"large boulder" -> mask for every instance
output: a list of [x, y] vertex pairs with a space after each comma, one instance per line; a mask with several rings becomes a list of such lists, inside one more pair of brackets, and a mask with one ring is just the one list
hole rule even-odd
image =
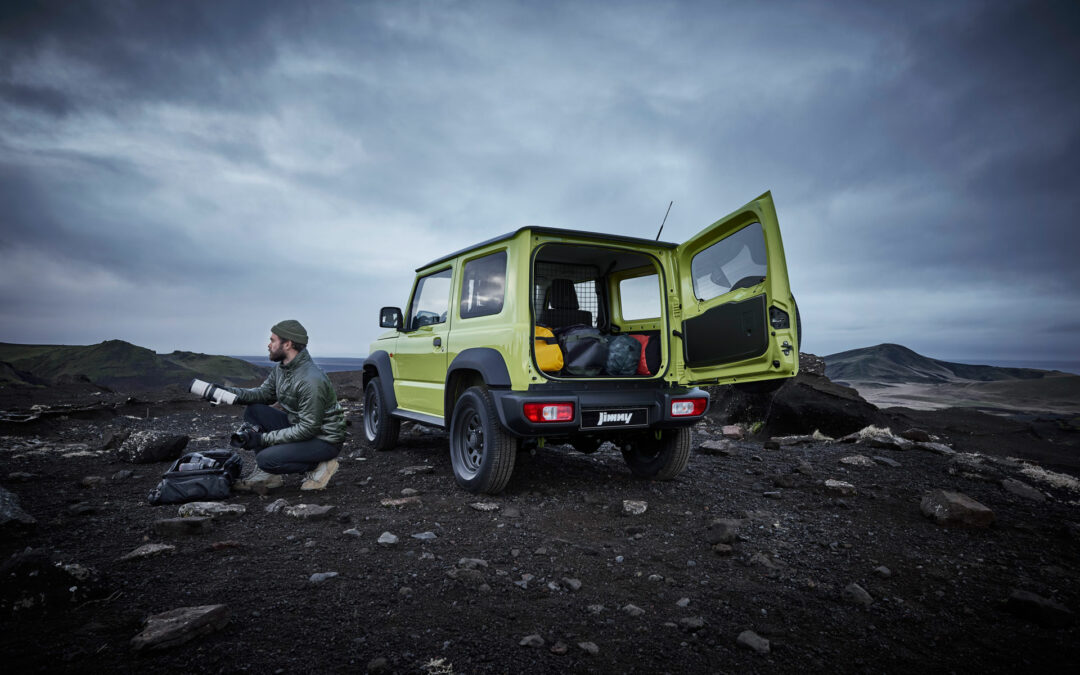
[[995, 515], [991, 509], [964, 494], [940, 490], [936, 490], [926, 494], [921, 501], [920, 507], [923, 514], [940, 525], [971, 527], [981, 528], [990, 526], [995, 520]]
[[771, 436], [813, 433], [816, 429], [831, 437], [841, 437], [872, 425], [888, 426], [888, 419], [878, 408], [864, 399], [852, 388], [837, 384], [818, 372], [820, 359], [812, 354], [800, 354], [800, 373], [772, 393], [753, 393], [740, 390], [734, 386], [708, 387], [712, 398], [710, 413], [723, 423], [741, 423], [748, 426], [760, 421], [764, 424], [763, 432]]
[[188, 443], [189, 437], [185, 435], [177, 435], [159, 431], [147, 430], [132, 433], [121, 445], [117, 451], [118, 459], [132, 463], [148, 463], [168, 461], [172, 461], [178, 458]]

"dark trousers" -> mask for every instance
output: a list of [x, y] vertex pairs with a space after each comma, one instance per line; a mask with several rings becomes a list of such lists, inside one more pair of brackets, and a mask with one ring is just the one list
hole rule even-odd
[[[268, 473], [275, 474], [298, 473], [311, 471], [321, 462], [335, 458], [341, 451], [341, 446], [331, 444], [318, 438], [305, 441], [272, 445], [257, 451], [256, 462], [259, 468]], [[245, 410], [244, 419], [248, 424], [256, 425], [266, 431], [278, 430], [290, 426], [287, 415], [282, 411], [263, 404], [249, 404]]]

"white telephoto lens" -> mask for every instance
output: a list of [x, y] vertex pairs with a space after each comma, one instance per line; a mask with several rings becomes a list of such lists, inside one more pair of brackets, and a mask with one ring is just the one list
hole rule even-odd
[[189, 388], [190, 393], [194, 394], [201, 397], [205, 396], [209, 388], [213, 386], [211, 383], [197, 379], [193, 379]]
[[235, 403], [237, 397], [232, 393], [216, 387], [212, 395], [217, 403], [231, 405]]

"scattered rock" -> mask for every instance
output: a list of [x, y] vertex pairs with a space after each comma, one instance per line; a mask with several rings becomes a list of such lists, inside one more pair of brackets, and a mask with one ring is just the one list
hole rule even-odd
[[1021, 481], [1009, 478], [1000, 481], [1003, 489], [1011, 494], [1042, 503], [1046, 501], [1046, 495], [1036, 488]]
[[81, 486], [89, 488], [95, 487], [102, 484], [106, 481], [105, 477], [101, 476], [87, 476], [82, 478], [80, 482]]
[[343, 535], [355, 538], [359, 538], [363, 535], [358, 529], [354, 528], [350, 528], [342, 532]]
[[1063, 628], [1072, 624], [1075, 617], [1072, 611], [1066, 607], [1054, 601], [1024, 590], [1013, 590], [1006, 602], [1006, 607], [1011, 613], [1049, 628]]
[[923, 514], [940, 525], [953, 525], [973, 527], [987, 527], [995, 521], [995, 516], [992, 510], [980, 503], [961, 493], [950, 492], [942, 490], [936, 490], [925, 495], [921, 502], [920, 507]]
[[495, 503], [489, 502], [475, 502], [468, 505], [475, 510], [483, 512], [488, 512], [495, 511], [499, 509], [499, 505]]
[[582, 586], [582, 582], [578, 579], [574, 578], [565, 578], [565, 576], [562, 580], [564, 585], [572, 592], [576, 592], [580, 590]]
[[700, 454], [713, 456], [731, 456], [735, 454], [735, 450], [732, 447], [729, 442], [722, 440], [709, 440], [702, 443], [697, 449]]
[[635, 605], [629, 603], [621, 608], [623, 612], [627, 614], [632, 617], [639, 617], [645, 614], [645, 610]]
[[847, 482], [831, 479], [829, 479], [824, 482], [825, 491], [830, 493], [842, 496], [853, 496], [857, 494], [856, 487]]
[[152, 557], [166, 553], [171, 553], [177, 550], [175, 546], [167, 544], [149, 543], [138, 547], [118, 559], [122, 562]]
[[414, 592], [412, 588], [408, 586], [399, 588], [398, 594], [403, 597], [407, 598], [412, 596]]
[[225, 504], [218, 502], [189, 502], [180, 506], [177, 514], [181, 517], [207, 517], [215, 519], [227, 519], [238, 518], [246, 513], [246, 507], [241, 504]]
[[110, 450], [119, 448], [127, 439], [130, 435], [130, 432], [126, 430], [107, 430], [102, 437], [102, 441], [101, 450]]
[[900, 468], [902, 465], [897, 461], [887, 457], [879, 456], [875, 456], [871, 458], [876, 463], [888, 466], [892, 468]]
[[520, 509], [514, 506], [508, 506], [502, 509], [502, 516], [506, 518], [520, 518], [522, 514], [521, 513]]
[[371, 675], [382, 675], [390, 672], [390, 666], [388, 660], [383, 657], [377, 657], [369, 661], [366, 667], [367, 672]]
[[705, 539], [710, 544], [729, 544], [737, 539], [739, 529], [742, 524], [741, 520], [721, 518], [712, 521], [706, 532]]
[[430, 474], [434, 472], [434, 467], [430, 465], [418, 465], [406, 467], [400, 470], [399, 473], [405, 476], [409, 476], [421, 474]]
[[329, 572], [317, 573], [311, 575], [309, 579], [309, 583], [314, 584], [318, 584], [323, 582], [327, 580], [338, 576], [338, 573], [334, 571]]
[[783, 494], [779, 491], [766, 491], [762, 493], [762, 497], [773, 499], [781, 499]]
[[590, 641], [583, 642], [579, 642], [577, 646], [588, 654], [592, 656], [599, 654], [600, 650], [598, 646], [594, 643]]
[[282, 512], [287, 516], [303, 520], [326, 520], [337, 507], [330, 505], [300, 504], [294, 506], [289, 506], [282, 509]]
[[426, 532], [416, 533], [411, 535], [412, 538], [424, 541], [431, 541], [437, 539], [437, 535], [433, 532], [429, 531], [424, 531]]
[[70, 505], [67, 510], [70, 515], [77, 516], [85, 516], [97, 513], [98, 509], [96, 506], [88, 502], [81, 502]]
[[289, 506], [289, 502], [283, 498], [279, 498], [265, 507], [265, 513], [275, 514], [280, 512], [284, 509]]
[[39, 476], [35, 474], [27, 472], [15, 471], [7, 474], [7, 481], [12, 482], [29, 482], [37, 479]]
[[879, 566], [873, 570], [874, 574], [881, 578], [890, 578], [892, 575], [892, 571], [888, 567], [884, 566]]
[[209, 546], [210, 550], [217, 551], [231, 549], [243, 548], [245, 546], [240, 541], [234, 540], [222, 540], [214, 542]]
[[816, 438], [811, 435], [793, 435], [789, 436], [775, 437], [770, 441], [782, 447], [786, 447], [808, 443], [815, 442]]
[[163, 649], [183, 644], [197, 637], [219, 630], [229, 622], [228, 606], [222, 604], [179, 608], [148, 617], [143, 632], [131, 639], [131, 645], [137, 651], [147, 649]]
[[794, 470], [798, 473], [804, 475], [808, 476], [812, 476], [814, 473], [813, 467], [804, 459], [799, 459], [796, 466]]
[[718, 543], [712, 546], [712, 550], [719, 556], [729, 556], [733, 554], [734, 550], [732, 546], [728, 544]]
[[636, 500], [623, 500], [623, 512], [627, 515], [636, 516], [644, 514], [648, 507], [647, 502]]
[[416, 496], [420, 494], [419, 491], [413, 488], [403, 488], [400, 493], [404, 497]]
[[126, 480], [134, 476], [134, 471], [125, 469], [124, 470], [120, 470], [112, 474], [110, 478], [114, 481], [119, 481]]
[[119, 460], [137, 464], [170, 461], [179, 458], [189, 441], [189, 437], [185, 435], [178, 435], [157, 431], [150, 430], [134, 432], [122, 443], [116, 453]]
[[597, 615], [601, 614], [606, 608], [601, 604], [591, 604], [587, 606], [587, 610], [591, 613]]
[[460, 568], [469, 569], [488, 568], [489, 565], [487, 560], [475, 558], [462, 558], [458, 561], [458, 565]]
[[543, 646], [545, 642], [541, 636], [537, 634], [532, 634], [520, 639], [519, 646], [532, 647], [534, 648]]
[[185, 518], [178, 518], [160, 519], [154, 522], [153, 529], [155, 533], [162, 536], [177, 535], [197, 535], [209, 532], [212, 528], [212, 519], [208, 517], [187, 517]]
[[478, 585], [482, 583], [484, 579], [481, 570], [474, 568], [467, 568], [457, 567], [447, 571], [446, 576], [451, 579], [470, 585]]
[[679, 608], [684, 608], [688, 607], [690, 603], [690, 598], [684, 597], [676, 602], [676, 606], [681, 607]]
[[770, 650], [770, 645], [769, 640], [762, 638], [753, 631], [747, 630], [739, 634], [737, 638], [737, 644], [741, 646], [752, 650], [760, 654], [768, 654]]
[[869, 606], [875, 602], [868, 592], [856, 583], [850, 583], [843, 590], [844, 597], [850, 601], [863, 606]]
[[377, 543], [384, 546], [392, 546], [397, 544], [399, 540], [397, 536], [389, 532], [384, 532], [378, 537]]
[[568, 651], [568, 646], [563, 642], [560, 641], [553, 644], [549, 651], [554, 654], [559, 655], [565, 655]]
[[940, 443], [930, 442], [915, 443], [916, 448], [945, 456], [952, 456], [956, 454], [954, 450], [948, 446]]
[[37, 523], [36, 519], [22, 509], [18, 497], [12, 492], [0, 487], [0, 532], [5, 532], [10, 529], [26, 529], [33, 528]]
[[852, 466], [871, 467], [876, 466], [873, 460], [863, 455], [853, 455], [851, 456], [844, 457], [839, 460], [840, 463]]
[[737, 440], [742, 440], [745, 436], [745, 431], [740, 425], [726, 425], [721, 428], [721, 432], [724, 437]]
[[694, 616], [681, 619], [678, 622], [679, 626], [685, 630], [692, 632], [694, 632], [703, 628], [705, 624], [704, 619], [699, 616]]
[[421, 499], [417, 496], [408, 496], [410, 497], [394, 498], [390, 498], [381, 500], [380, 504], [384, 507], [400, 508], [412, 505], [421, 505]]
[[899, 436], [904, 439], [916, 442], [929, 442], [932, 440], [930, 434], [923, 430], [915, 428], [910, 428], [900, 432]]

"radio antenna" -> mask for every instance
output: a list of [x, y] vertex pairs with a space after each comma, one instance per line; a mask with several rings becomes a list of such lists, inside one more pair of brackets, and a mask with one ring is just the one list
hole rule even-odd
[[673, 204], [673, 199], [669, 204], [663, 220], [659, 230], [656, 236], [656, 240], [658, 241], [663, 228], [667, 218], [670, 212], [670, 210]]

